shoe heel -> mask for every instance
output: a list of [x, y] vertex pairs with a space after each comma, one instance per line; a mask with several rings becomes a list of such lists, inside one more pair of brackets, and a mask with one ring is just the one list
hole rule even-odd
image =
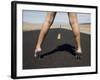
[[36, 58], [40, 58], [41, 51], [37, 52], [34, 54], [35, 59]]

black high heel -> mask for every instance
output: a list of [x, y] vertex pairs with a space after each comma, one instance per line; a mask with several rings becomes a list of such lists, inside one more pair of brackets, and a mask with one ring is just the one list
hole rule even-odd
[[40, 55], [42, 51], [40, 47], [39, 49], [36, 49], [35, 52], [34, 57], [36, 58], [40, 58]]
[[79, 60], [81, 59], [82, 52], [75, 52], [76, 59]]
[[41, 51], [37, 51], [39, 52], [35, 52], [34, 57], [36, 58], [40, 58]]

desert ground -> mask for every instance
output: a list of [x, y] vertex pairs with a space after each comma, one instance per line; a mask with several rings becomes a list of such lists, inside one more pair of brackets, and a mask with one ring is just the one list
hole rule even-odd
[[[24, 22], [23, 25], [22, 29], [23, 27], [23, 31], [27, 31], [40, 30], [42, 25], [43, 24], [36, 24], [28, 23]], [[87, 24], [79, 24], [80, 30], [80, 32], [88, 34], [92, 33], [91, 32], [91, 24], [89, 23], [85, 23]], [[53, 24], [50, 29], [59, 28], [71, 30], [71, 28], [69, 24]]]
[[[22, 27], [23, 31], [29, 31], [36, 30], [40, 30], [42, 25], [43, 24], [35, 24], [31, 23], [23, 22], [22, 26], [23, 25]], [[80, 32], [88, 34], [92, 33], [91, 32], [91, 24], [89, 23], [84, 24], [86, 23], [82, 24], [79, 24], [80, 30]], [[53, 24], [50, 29], [59, 28], [71, 30], [71, 28], [69, 24]]]

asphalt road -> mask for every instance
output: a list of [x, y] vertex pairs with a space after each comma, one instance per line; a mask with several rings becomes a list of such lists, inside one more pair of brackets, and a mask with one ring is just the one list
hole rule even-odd
[[[77, 59], [74, 52], [74, 39], [72, 31], [64, 29], [50, 29], [42, 45], [42, 50], [43, 50], [41, 54], [41, 58], [40, 59], [34, 58], [34, 52], [37, 39], [40, 31], [39, 30], [31, 31], [24, 31], [23, 34], [23, 59], [22, 57], [23, 61], [23, 69], [32, 69], [49, 68], [66, 67], [75, 67], [86, 66], [90, 66], [91, 60], [91, 51], [90, 53], [91, 48], [90, 41], [91, 43], [90, 38], [91, 36], [90, 35], [81, 33], [81, 40], [82, 50], [83, 52], [80, 58], [81, 59]], [[59, 41], [57, 38], [57, 34], [60, 33], [61, 33], [61, 38]]]

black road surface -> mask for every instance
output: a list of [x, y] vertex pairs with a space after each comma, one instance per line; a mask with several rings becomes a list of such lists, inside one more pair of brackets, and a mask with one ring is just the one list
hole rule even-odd
[[[81, 40], [82, 50], [83, 52], [79, 59], [76, 58], [74, 50], [74, 45], [75, 45], [74, 41], [74, 37], [72, 31], [64, 29], [50, 29], [42, 45], [42, 52], [39, 59], [34, 57], [34, 52], [37, 40], [40, 30], [28, 31], [24, 31], [23, 34], [23, 59], [22, 57], [23, 61], [23, 69], [35, 69], [46, 68], [50, 68], [67, 67], [75, 67], [86, 66], [90, 66], [91, 60], [91, 51], [90, 53], [91, 48], [90, 41], [91, 43], [90, 39], [90, 35], [81, 33]], [[61, 38], [59, 41], [57, 38], [58, 33], [61, 33]]]

